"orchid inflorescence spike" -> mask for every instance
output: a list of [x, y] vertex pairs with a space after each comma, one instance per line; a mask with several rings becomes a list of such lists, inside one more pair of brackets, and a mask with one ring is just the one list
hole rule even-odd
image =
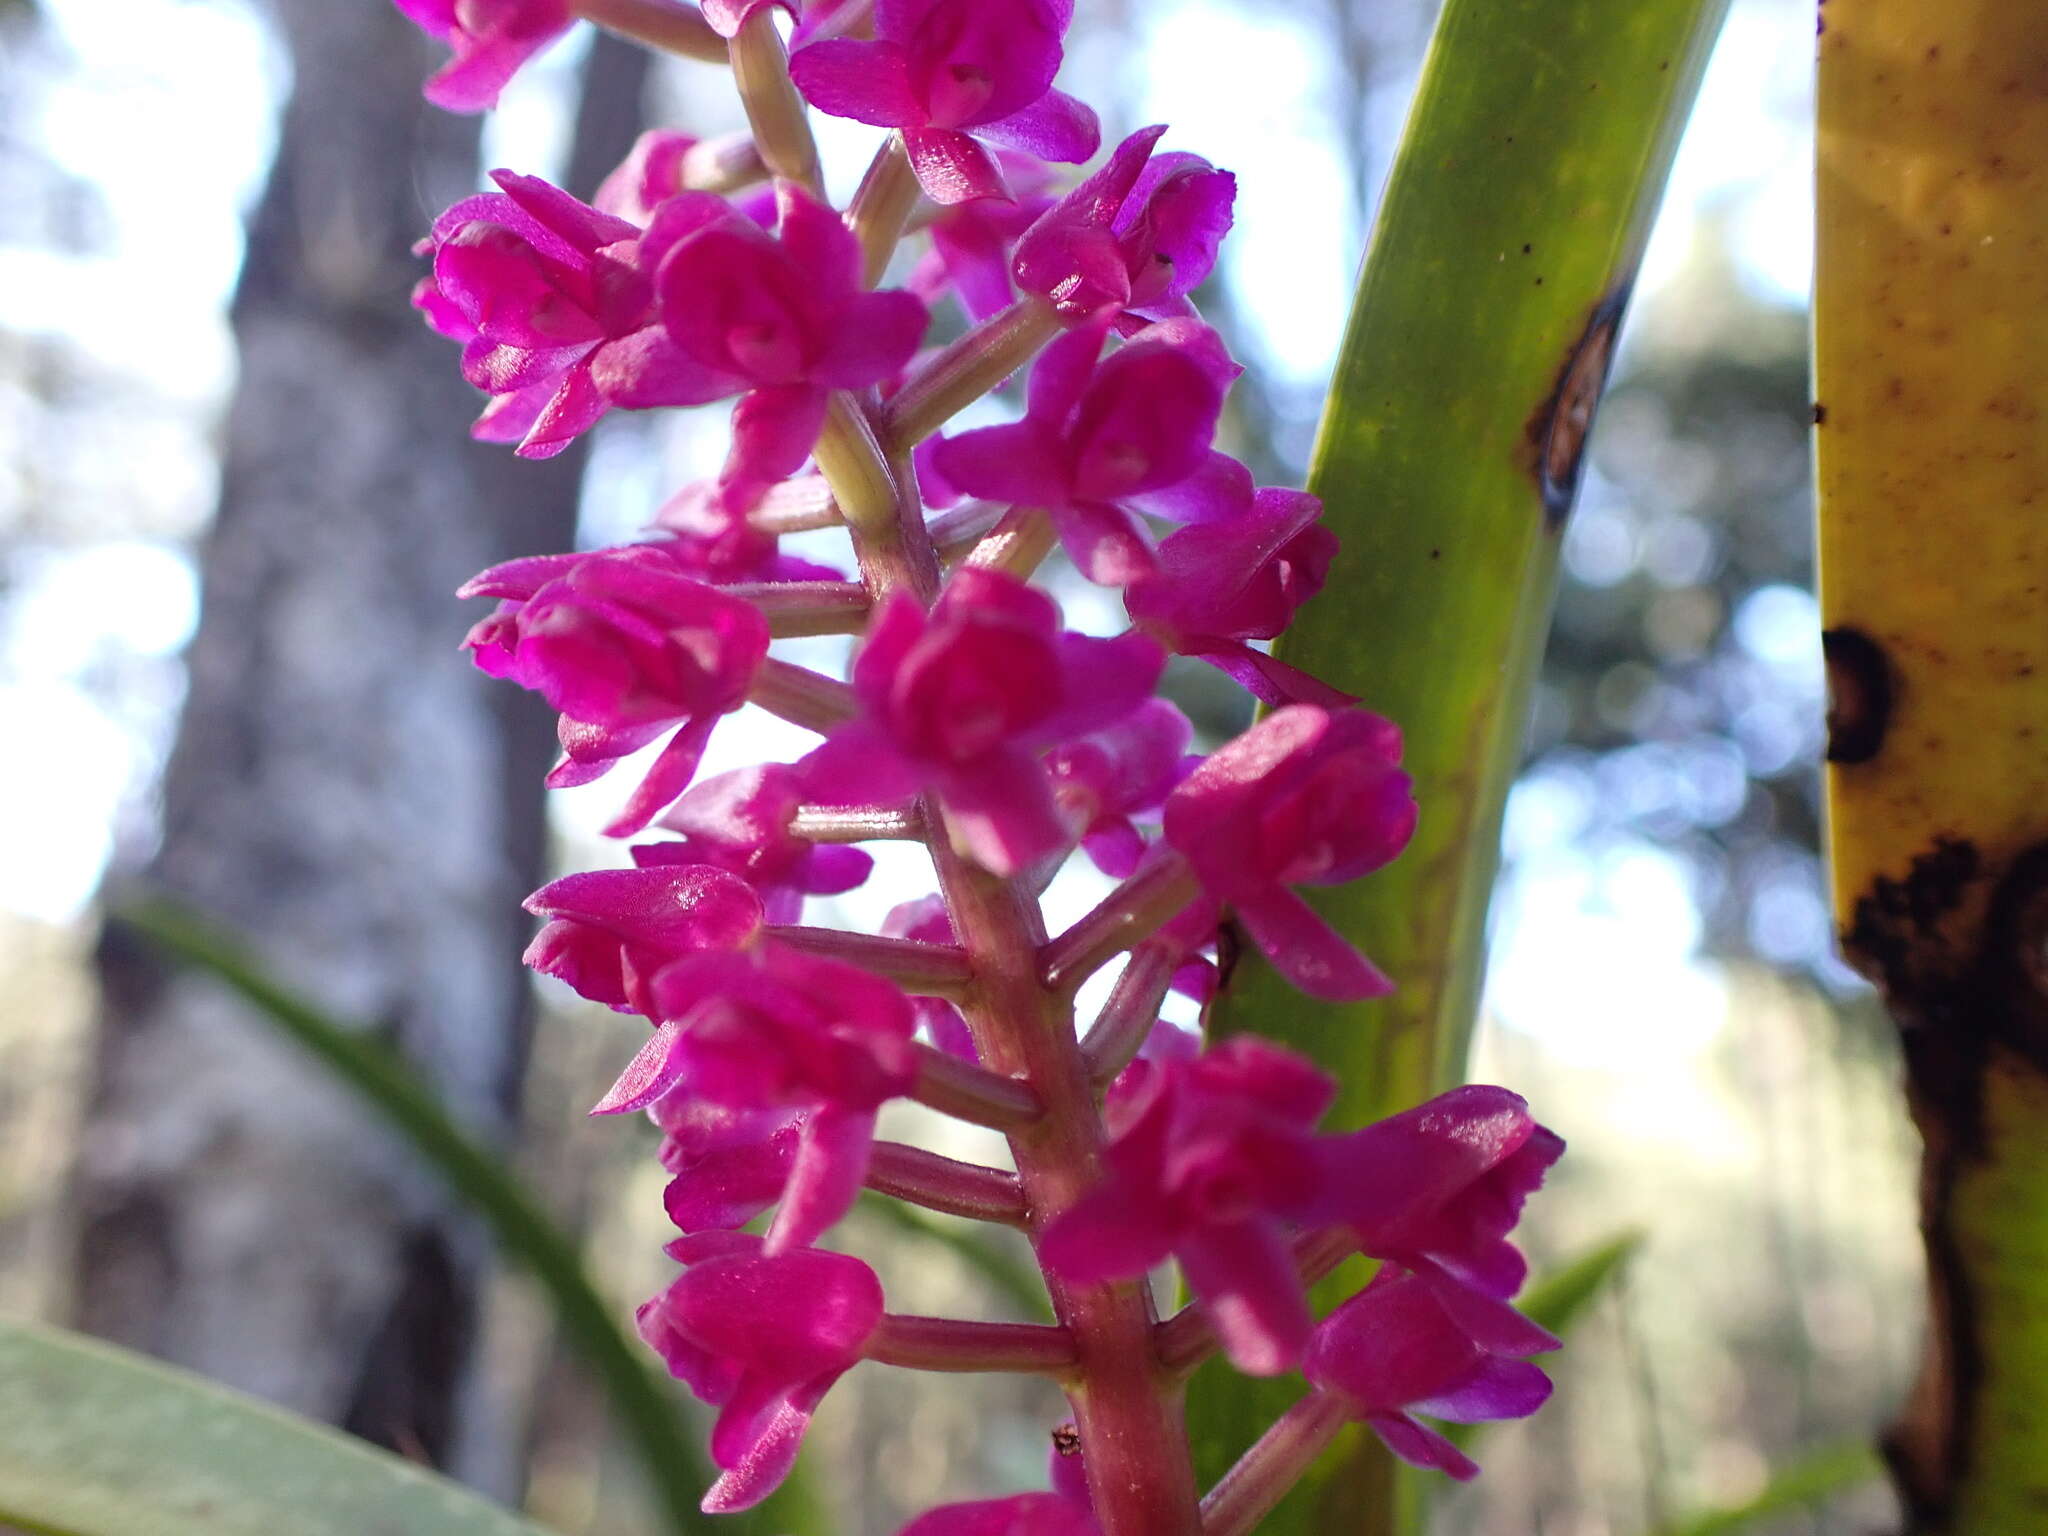
[[[1469, 1086], [1362, 1129], [1323, 1127], [1337, 1084], [1307, 1059], [1253, 1036], [1213, 1042], [1158, 1017], [1169, 991], [1210, 998], [1220, 949], [1249, 941], [1310, 998], [1369, 999], [1392, 983], [1298, 893], [1366, 876], [1400, 854], [1417, 816], [1397, 726], [1262, 649], [1321, 588], [1336, 546], [1312, 495], [1256, 485], [1213, 441], [1238, 366], [1191, 302], [1231, 224], [1233, 178], [1144, 128], [1062, 192], [1060, 170], [1099, 151], [1095, 114], [1055, 88], [1071, 0], [396, 0], [456, 55], [428, 95], [454, 110], [484, 109], [524, 60], [582, 18], [685, 53], [725, 38], [755, 140], [705, 143], [657, 129], [588, 203], [512, 171], [433, 222], [416, 303], [489, 398], [474, 434], [535, 458], [557, 453], [608, 411], [732, 403], [732, 447], [716, 476], [674, 494], [641, 543], [508, 561], [463, 589], [499, 605], [467, 638], [478, 667], [540, 693], [560, 715], [559, 787], [589, 783], [653, 748], [609, 834], [634, 839], [630, 867], [571, 874], [536, 892], [529, 964], [651, 1031], [596, 1113], [646, 1112], [660, 1128], [677, 1278], [639, 1312], [642, 1336], [717, 1415], [708, 1511], [748, 1508], [786, 1476], [819, 1399], [853, 1363], [1050, 1374], [1070, 1395], [1075, 1423], [1058, 1437], [1052, 1490], [930, 1510], [905, 1536], [1226, 1536], [1251, 1529], [1344, 1423], [1364, 1422], [1402, 1459], [1465, 1479], [1477, 1468], [1425, 1421], [1522, 1417], [1549, 1391], [1531, 1357], [1557, 1344], [1508, 1305], [1525, 1272], [1508, 1234], [1563, 1145], [1506, 1089]], [[892, 1316], [867, 1265], [817, 1247], [863, 1188], [1031, 1235], [1058, 1322], [1032, 1327]], [[1204, 1500], [1180, 1417], [1186, 1373], [1215, 1352], [1254, 1376], [1302, 1371], [1308, 1392]], [[937, 888], [866, 935], [803, 926], [805, 899], [860, 887], [872, 839], [922, 842]], [[1169, 653], [1213, 663], [1270, 707], [1263, 720], [1203, 758], [1159, 685]], [[1004, 1132], [1015, 1169], [983, 1167], [874, 1137], [878, 1111], [900, 1098]], [[751, 702], [818, 734], [808, 756], [700, 780], [696, 771], [717, 722]], [[889, 130], [868, 178], [843, 215], [820, 192], [803, 105]], [[1125, 601], [1130, 627], [1107, 637], [1074, 632], [1032, 577], [1054, 548]], [[1122, 883], [1066, 934], [1046, 936], [1037, 897], [1077, 854]], [[771, 655], [780, 637], [859, 634], [847, 680]], [[945, 432], [953, 415], [1029, 364], [1021, 413], [1009, 424]], [[1379, 1262], [1366, 1288], [1318, 1322], [1308, 1287], [1354, 1254]], [[850, 539], [856, 577], [780, 551], [786, 533], [839, 527]], [[1148, 1277], [1171, 1259], [1195, 1300], [1161, 1322]], [[903, 289], [874, 286], [909, 229], [927, 242]], [[1085, 1033], [1073, 1001], [1089, 974], [1124, 967]], [[966, 335], [925, 353], [933, 308], [957, 305]]]

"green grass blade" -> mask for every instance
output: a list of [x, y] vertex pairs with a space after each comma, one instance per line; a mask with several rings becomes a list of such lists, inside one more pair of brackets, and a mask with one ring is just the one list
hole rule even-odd
[[788, 1529], [791, 1517], [786, 1504], [759, 1518], [721, 1516], [716, 1524], [696, 1506], [714, 1475], [677, 1411], [673, 1396], [646, 1365], [644, 1352], [628, 1340], [589, 1279], [574, 1244], [507, 1172], [503, 1157], [482, 1147], [458, 1126], [404, 1063], [365, 1034], [339, 1023], [271, 977], [239, 944], [177, 905], [157, 902], [126, 909], [111, 920], [131, 926], [174, 958], [219, 980], [249, 1003], [257, 1014], [310, 1052], [402, 1136], [490, 1226], [503, 1252], [526, 1267], [549, 1296], [559, 1327], [600, 1382], [620, 1430], [630, 1441], [671, 1531], [679, 1533]]
[[1516, 1302], [1516, 1307], [1532, 1320], [1562, 1338], [1621, 1275], [1643, 1246], [1646, 1234], [1632, 1230], [1618, 1234], [1532, 1281]]
[[[1573, 1328], [1621, 1277], [1644, 1243], [1646, 1234], [1629, 1230], [1603, 1242], [1531, 1282], [1516, 1301], [1517, 1308], [1533, 1321], [1567, 1341]], [[1440, 1429], [1453, 1443], [1467, 1449], [1486, 1436], [1493, 1424], [1444, 1424]], [[1403, 1467], [1402, 1478], [1420, 1483], [1417, 1494], [1425, 1497], [1435, 1474]], [[1568, 1354], [1562, 1368], [1570, 1369]]]
[[1727, 1509], [1698, 1514], [1655, 1532], [1655, 1536], [1740, 1536], [1774, 1517], [1808, 1508], [1828, 1498], [1871, 1483], [1884, 1475], [1883, 1463], [1871, 1445], [1857, 1442], [1820, 1447], [1777, 1469], [1757, 1496]]
[[403, 1532], [407, 1536], [541, 1536], [541, 1530], [451, 1482], [336, 1431], [300, 1419], [187, 1373], [74, 1334], [0, 1319], [0, 1525], [55, 1536], [359, 1536], [367, 1532]]
[[[1446, 0], [1364, 267], [1309, 479], [1343, 545], [1326, 589], [1279, 642], [1280, 656], [1355, 694], [1402, 725], [1423, 815], [1413, 846], [1390, 868], [1349, 886], [1311, 893], [1316, 906], [1392, 975], [1400, 990], [1390, 1000], [1336, 1007], [1308, 1004], [1251, 954], [1238, 965], [1212, 1017], [1220, 1031], [1254, 1030], [1309, 1052], [1344, 1082], [1333, 1125], [1353, 1125], [1417, 1102], [1460, 1077], [1483, 974], [1483, 925], [1497, 863], [1500, 816], [1519, 757], [1554, 594], [1559, 544], [1617, 325], [1726, 0]], [[1341, 1529], [1374, 1536], [1414, 1527], [1383, 1455], [1339, 1453], [1261, 1528], [1274, 1536]], [[1213, 1480], [1288, 1401], [1289, 1384], [1246, 1384], [1212, 1369], [1196, 1380], [1190, 1415], [1201, 1471]]]

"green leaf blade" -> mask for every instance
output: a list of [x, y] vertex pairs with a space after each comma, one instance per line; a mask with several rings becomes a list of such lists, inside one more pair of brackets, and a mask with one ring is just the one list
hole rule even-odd
[[[1483, 940], [1505, 799], [1517, 767], [1554, 595], [1563, 526], [1612, 344], [1674, 153], [1726, 5], [1724, 0], [1446, 0], [1364, 267], [1309, 478], [1342, 545], [1323, 595], [1304, 609], [1275, 650], [1400, 724], [1422, 814], [1413, 845], [1389, 868], [1348, 886], [1309, 893], [1316, 908], [1396, 980], [1392, 998], [1333, 1007], [1306, 1002], [1253, 953], [1237, 966], [1211, 1015], [1216, 1032], [1255, 1031], [1310, 1054], [1342, 1082], [1332, 1125], [1355, 1126], [1417, 1103], [1460, 1080], [1484, 972]], [[1403, 1480], [1368, 1435], [1351, 1437], [1261, 1528], [1272, 1536], [1303, 1536], [1338, 1529], [1379, 1536], [1418, 1528]], [[1213, 1366], [1195, 1378], [1189, 1414], [1200, 1473], [1213, 1482], [1299, 1390], [1298, 1382], [1247, 1383]], [[1342, 1293], [1343, 1277], [1322, 1289], [1325, 1302]]]
[[361, 1031], [336, 1020], [274, 978], [232, 938], [176, 904], [155, 902], [126, 909], [111, 920], [131, 926], [177, 961], [211, 976], [250, 1004], [253, 1014], [302, 1046], [381, 1117], [485, 1220], [505, 1255], [524, 1265], [546, 1293], [564, 1335], [597, 1379], [622, 1433], [632, 1446], [669, 1529], [680, 1536], [717, 1529], [738, 1536], [754, 1531], [822, 1528], [799, 1482], [794, 1482], [759, 1512], [711, 1520], [697, 1505], [715, 1475], [678, 1412], [673, 1394], [654, 1376], [644, 1353], [629, 1341], [590, 1279], [574, 1243], [506, 1170], [503, 1158], [481, 1146], [458, 1125], [403, 1062]]
[[1882, 1460], [1872, 1446], [1862, 1442], [1821, 1446], [1777, 1468], [1756, 1496], [1726, 1509], [1697, 1514], [1659, 1531], [1654, 1536], [1736, 1536], [1758, 1528], [1775, 1517], [1804, 1510], [1834, 1496], [1873, 1482], [1885, 1474]]
[[1534, 1280], [1515, 1303], [1526, 1317], [1560, 1337], [1565, 1337], [1590, 1309], [1621, 1277], [1646, 1242], [1646, 1233], [1630, 1230], [1615, 1235]]
[[1449, 0], [1439, 25], [1366, 261], [1308, 480], [1342, 545], [1322, 595], [1302, 610], [1275, 650], [1400, 724], [1422, 814], [1413, 843], [1389, 868], [1341, 887], [1307, 892], [1315, 907], [1394, 978], [1392, 997], [1353, 1004], [1308, 1004], [1252, 952], [1244, 957], [1216, 1011], [1221, 1025], [1286, 1040], [1338, 1069], [1345, 1080], [1338, 1116], [1358, 1121], [1394, 1111], [1459, 1078], [1482, 979], [1483, 924], [1497, 862], [1501, 811], [1520, 758], [1529, 699], [1547, 633], [1565, 512], [1605, 362], [1725, 0]]
[[333, 1430], [301, 1420], [195, 1376], [75, 1335], [22, 1322], [0, 1320], [0, 1521], [58, 1536], [427, 1536], [543, 1536], [542, 1529], [496, 1507], [452, 1482]]

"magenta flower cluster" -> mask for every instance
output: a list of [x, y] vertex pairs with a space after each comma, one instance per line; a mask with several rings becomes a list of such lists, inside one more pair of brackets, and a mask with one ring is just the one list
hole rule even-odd
[[[1263, 648], [1322, 587], [1337, 547], [1309, 494], [1263, 487], [1215, 442], [1238, 365], [1192, 305], [1232, 222], [1233, 178], [1144, 128], [1062, 192], [1060, 170], [1100, 149], [1095, 114], [1056, 88], [1071, 0], [538, 0], [396, 0], [455, 53], [429, 97], [473, 111], [580, 15], [667, 47], [723, 39], [753, 132], [741, 145], [652, 132], [589, 203], [513, 172], [434, 221], [416, 303], [488, 398], [475, 435], [553, 455], [611, 410], [731, 404], [731, 450], [714, 476], [675, 493], [638, 544], [518, 559], [479, 574], [464, 593], [497, 602], [466, 641], [479, 668], [539, 693], [560, 716], [558, 787], [632, 774], [610, 835], [633, 839], [630, 866], [571, 874], [536, 892], [530, 965], [650, 1031], [596, 1112], [645, 1111], [660, 1128], [678, 1275], [638, 1316], [645, 1340], [716, 1415], [706, 1510], [746, 1509], [783, 1480], [820, 1399], [854, 1364], [1039, 1372], [1066, 1389], [1076, 1422], [1054, 1459], [1053, 1489], [928, 1511], [904, 1536], [1231, 1536], [1251, 1529], [1343, 1424], [1362, 1421], [1403, 1459], [1465, 1479], [1477, 1469], [1429, 1420], [1466, 1422], [1530, 1414], [1550, 1385], [1531, 1359], [1557, 1343], [1508, 1305], [1525, 1272], [1510, 1229], [1563, 1145], [1507, 1090], [1469, 1086], [1362, 1129], [1323, 1126], [1338, 1085], [1309, 1061], [1253, 1036], [1212, 1043], [1159, 1017], [1171, 992], [1209, 999], [1223, 954], [1247, 942], [1311, 999], [1365, 1000], [1392, 985], [1300, 892], [1368, 876], [1401, 853], [1417, 817], [1397, 727]], [[864, 1262], [817, 1247], [864, 1189], [1029, 1234], [1058, 1322], [1002, 1325], [893, 1314]], [[1195, 1485], [1179, 1406], [1186, 1375], [1216, 1352], [1250, 1375], [1303, 1374], [1307, 1394], [1205, 1499]], [[803, 925], [806, 900], [859, 888], [884, 840], [924, 847], [936, 889], [866, 935]], [[1159, 683], [1172, 654], [1216, 665], [1269, 707], [1257, 725], [1204, 755]], [[876, 1137], [879, 1111], [904, 1099], [1007, 1135], [1012, 1166], [989, 1168]], [[816, 734], [802, 758], [701, 779], [704, 750], [723, 717], [752, 705]], [[862, 186], [842, 211], [825, 198], [804, 106], [888, 130]], [[1113, 635], [1076, 633], [1034, 578], [1054, 551], [1122, 600], [1130, 623]], [[1049, 937], [1038, 898], [1077, 853], [1118, 883], [1093, 911]], [[1318, 1321], [1309, 1286], [1355, 1254], [1379, 1263], [1370, 1284]], [[854, 636], [844, 680], [776, 656], [779, 638]], [[850, 536], [852, 575], [783, 552], [782, 537], [828, 528]], [[1025, 385], [1011, 421], [947, 430], [1014, 375]], [[1149, 1277], [1171, 1260], [1195, 1300], [1161, 1320]], [[1077, 989], [1115, 967], [1106, 1002], [1085, 1032], [1074, 1021]], [[956, 340], [931, 349], [934, 312], [952, 305]]]

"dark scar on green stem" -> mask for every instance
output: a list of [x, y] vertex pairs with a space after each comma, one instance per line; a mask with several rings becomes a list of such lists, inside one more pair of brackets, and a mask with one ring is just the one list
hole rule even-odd
[[1569, 516], [1580, 479], [1586, 448], [1614, 352], [1614, 344], [1633, 281], [1624, 283], [1595, 305], [1561, 363], [1552, 389], [1527, 420], [1523, 469], [1531, 476], [1539, 493], [1546, 532], [1557, 534]]

